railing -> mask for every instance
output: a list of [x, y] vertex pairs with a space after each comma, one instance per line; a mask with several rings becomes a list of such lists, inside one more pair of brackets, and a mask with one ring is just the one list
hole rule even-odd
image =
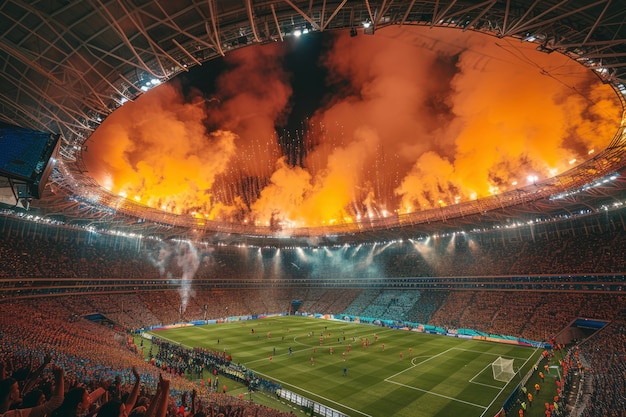
[[[194, 279], [191, 284], [197, 289], [222, 289], [226, 290], [247, 289], [290, 289], [294, 288], [357, 289], [391, 289], [453, 291], [509, 291], [575, 293], [596, 293], [626, 295], [626, 274], [588, 274], [566, 275], [530, 275], [475, 277], [420, 277], [398, 278], [344, 278], [317, 280], [313, 279], [218, 279]], [[91, 279], [63, 278], [2, 278], [0, 282], [0, 300], [5, 301], [9, 299], [119, 293], [134, 293], [140, 291], [176, 291], [184, 285], [189, 285], [189, 280], [152, 278], [141, 279], [115, 278]]]

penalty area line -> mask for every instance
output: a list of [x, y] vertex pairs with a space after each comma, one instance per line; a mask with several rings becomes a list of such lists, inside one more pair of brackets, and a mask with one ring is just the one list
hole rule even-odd
[[[505, 384], [505, 385], [500, 391], [493, 399], [486, 410], [481, 415], [481, 417], [483, 417], [487, 411], [488, 408], [492, 406], [505, 388], [515, 379], [514, 377]], [[536, 347], [532, 355], [530, 355], [518, 370], [515, 374], [517, 375], [522, 368], [527, 364], [540, 348]]]
[[450, 349], [458, 350], [466, 352], [470, 352], [482, 354], [483, 355], [500, 356], [504, 358], [511, 358], [521, 360], [526, 360], [529, 358], [525, 357], [520, 357], [514, 356], [502, 355], [497, 353], [480, 351], [477, 350], [467, 349], [457, 347], [453, 347]]
[[[412, 366], [408, 367], [405, 369], [390, 376], [385, 379], [386, 380], [393, 378], [410, 370], [417, 366], [418, 366], [427, 362], [437, 357], [445, 354], [451, 350], [453, 349], [451, 348], [445, 351], [441, 352], [438, 354], [431, 356], [426, 356], [424, 355], [413, 358], [411, 361]], [[418, 363], [415, 363], [415, 359], [420, 358], [424, 358], [424, 357], [428, 358]]]
[[426, 394], [437, 396], [448, 400], [457, 402], [472, 406], [478, 408], [485, 410], [487, 407], [477, 404], [462, 400], [452, 397], [426, 390], [415, 387], [397, 382], [386, 378], [385, 381], [386, 382], [394, 384], [410, 389], [422, 392]]
[[[437, 354], [429, 357], [423, 361], [416, 363], [413, 361], [417, 358], [412, 359], [412, 366], [408, 367], [401, 371], [384, 379], [384, 381], [390, 383], [394, 384], [410, 389], [422, 392], [427, 394], [436, 396], [447, 399], [451, 401], [462, 403], [485, 410], [487, 407], [448, 396], [431, 391], [422, 389], [394, 381], [391, 379], [408, 371], [431, 360], [440, 356], [444, 355], [455, 348], [451, 348]], [[419, 356], [422, 357], [427, 357], [425, 356]]]
[[470, 383], [491, 388], [501, 391], [503, 387], [501, 386], [496, 386], [478, 382], [474, 380], [481, 375], [487, 369], [492, 365], [488, 364], [478, 373], [472, 377], [469, 381], [469, 383]]

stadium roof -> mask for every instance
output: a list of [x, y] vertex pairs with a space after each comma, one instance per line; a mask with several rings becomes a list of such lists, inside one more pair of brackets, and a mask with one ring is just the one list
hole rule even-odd
[[371, 22], [373, 31], [391, 25], [449, 26], [534, 42], [540, 51], [562, 53], [590, 68], [605, 82], [613, 86], [623, 104], [626, 93], [626, 10], [620, 0], [489, 0], [485, 1], [429, 0], [356, 0], [328, 1], [278, 0], [274, 1], [198, 0], [163, 1], [147, 0], [92, 0], [76, 2], [64, 0], [33, 1], [5, 0], [0, 7], [0, 121], [30, 129], [61, 134], [60, 161], [51, 178], [58, 192], [30, 205], [48, 214], [58, 213], [70, 219], [175, 235], [193, 231], [232, 243], [253, 238], [280, 237], [340, 236], [351, 240], [384, 239], [466, 225], [492, 223], [539, 216], [558, 216], [622, 201], [626, 195], [623, 176], [626, 135], [622, 125], [606, 150], [580, 166], [557, 177], [503, 194], [462, 204], [369, 222], [311, 229], [278, 230], [197, 220], [150, 209], [106, 192], [88, 175], [82, 162], [83, 145], [100, 123], [118, 107], [142, 94], [146, 80], [167, 81], [191, 67], [249, 45], [280, 41], [297, 29], [321, 31], [361, 27], [363, 22]]

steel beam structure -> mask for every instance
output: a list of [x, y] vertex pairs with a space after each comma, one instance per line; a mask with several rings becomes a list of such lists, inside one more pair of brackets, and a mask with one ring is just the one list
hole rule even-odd
[[[298, 28], [306, 26], [314, 31], [349, 29], [369, 20], [377, 30], [392, 25], [446, 26], [535, 42], [540, 50], [564, 54], [590, 68], [605, 82], [612, 85], [623, 103], [626, 92], [626, 8], [617, 0], [487, 0], [479, 2], [466, 0], [183, 0], [172, 2], [136, 0], [37, 1], [5, 0], [0, 5], [0, 122], [61, 134], [61, 160], [52, 177], [56, 187], [84, 202], [98, 195], [98, 206], [108, 206], [124, 218], [142, 217], [167, 227], [201, 231], [208, 233], [271, 235], [272, 231], [261, 228], [252, 230], [242, 225], [207, 223], [146, 208], [107, 193], [85, 174], [81, 156], [84, 143], [103, 120], [118, 107], [142, 94], [141, 87], [148, 78], [166, 81], [192, 66], [224, 55], [237, 48], [283, 40]], [[554, 210], [554, 195], [567, 195], [569, 190], [581, 190], [596, 180], [623, 169], [626, 135], [622, 125], [608, 148], [596, 157], [573, 170], [539, 184], [490, 198], [365, 224], [341, 225], [335, 228], [292, 230], [291, 235], [351, 234], [410, 228], [434, 222], [448, 222], [490, 212], [503, 216], [528, 211]]]

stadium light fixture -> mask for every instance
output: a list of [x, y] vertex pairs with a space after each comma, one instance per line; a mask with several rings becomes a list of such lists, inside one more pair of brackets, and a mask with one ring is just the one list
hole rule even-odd
[[369, 20], [362, 22], [363, 26], [363, 33], [369, 35], [373, 35], [375, 31], [375, 28], [373, 24], [370, 20]]

